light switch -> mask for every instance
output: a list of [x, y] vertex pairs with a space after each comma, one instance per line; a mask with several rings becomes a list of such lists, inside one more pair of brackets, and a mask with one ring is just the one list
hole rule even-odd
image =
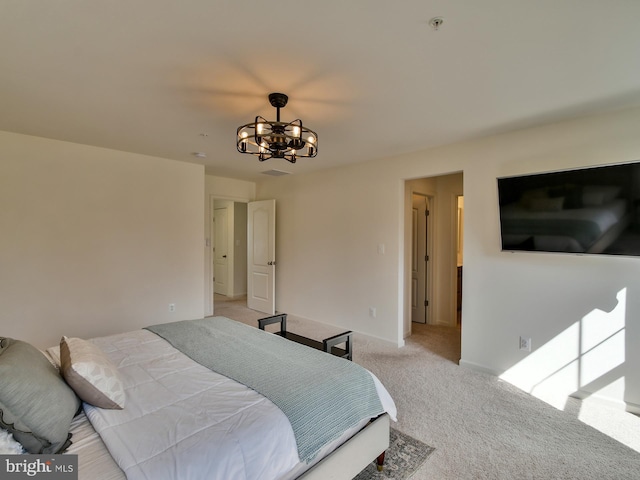
[[384, 255], [385, 253], [385, 245], [384, 243], [380, 243], [379, 245], [378, 243], [378, 252], [379, 254]]

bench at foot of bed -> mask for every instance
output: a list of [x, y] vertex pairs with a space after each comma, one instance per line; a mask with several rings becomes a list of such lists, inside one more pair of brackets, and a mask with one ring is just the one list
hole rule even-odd
[[[284, 313], [264, 318], [258, 320], [260, 330], [265, 330], [266, 325], [280, 323], [280, 330], [273, 333], [295, 342], [344, 358], [348, 360], [352, 360], [353, 332], [349, 331], [318, 341], [287, 331], [286, 324], [286, 320], [287, 314]], [[345, 348], [341, 348], [336, 345], [345, 344]]]

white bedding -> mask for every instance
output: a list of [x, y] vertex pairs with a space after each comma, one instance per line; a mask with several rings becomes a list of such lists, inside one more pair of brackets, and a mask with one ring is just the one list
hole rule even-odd
[[[93, 340], [121, 370], [128, 401], [124, 410], [104, 410], [85, 405], [86, 414], [107, 445], [112, 456], [129, 479], [199, 478], [216, 479], [293, 479], [312, 465], [300, 464], [292, 429], [285, 415], [271, 402], [253, 390], [197, 364], [150, 331], [140, 330]], [[378, 380], [374, 379], [385, 410], [395, 419], [396, 411], [392, 399]], [[323, 456], [359, 429], [361, 425], [324, 449]]]
[[78, 476], [79, 480], [126, 480], [125, 474], [117, 465], [109, 453], [99, 435], [92, 426], [85, 414], [82, 412], [75, 417], [71, 424], [72, 444], [65, 453], [78, 455]]

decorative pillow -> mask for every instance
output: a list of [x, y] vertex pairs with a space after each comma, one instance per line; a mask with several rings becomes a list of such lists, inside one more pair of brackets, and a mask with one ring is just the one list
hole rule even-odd
[[5, 430], [0, 429], [0, 454], [4, 455], [19, 454], [24, 454], [25, 451], [22, 445], [13, 438], [12, 434]]
[[61, 372], [65, 380], [82, 400], [97, 407], [109, 409], [123, 409], [125, 402], [125, 395], [123, 385], [118, 370], [100, 349], [91, 342], [77, 338], [71, 338], [63, 337], [60, 344], [60, 350]]
[[30, 453], [43, 454], [62, 453], [71, 443], [69, 430], [71, 421], [80, 408], [80, 401], [55, 368], [37, 348], [25, 342], [8, 338], [0, 337], [0, 427], [8, 431]]

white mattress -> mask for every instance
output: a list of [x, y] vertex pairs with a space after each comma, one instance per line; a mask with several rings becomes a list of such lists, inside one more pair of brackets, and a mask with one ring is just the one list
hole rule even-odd
[[[78, 453], [80, 479], [124, 480], [126, 471], [129, 478], [186, 478], [186, 471], [192, 472], [194, 478], [269, 478], [286, 480], [295, 478], [313, 465], [299, 463], [293, 432], [284, 414], [270, 401], [253, 390], [197, 364], [151, 332], [140, 330], [91, 340], [106, 353], [122, 372], [127, 393], [127, 404], [123, 411], [98, 409], [85, 404], [86, 415], [77, 416], [72, 426], [73, 444], [68, 453]], [[392, 399], [378, 380], [372, 374], [385, 409], [394, 420], [396, 412]], [[366, 424], [365, 419], [361, 424], [344, 434], [341, 438], [324, 448], [316, 461], [332, 451]], [[87, 415], [108, 442], [110, 455], [103, 441], [89, 422]], [[188, 455], [181, 460], [176, 457], [177, 453]], [[170, 424], [170, 418], [179, 420]]]

